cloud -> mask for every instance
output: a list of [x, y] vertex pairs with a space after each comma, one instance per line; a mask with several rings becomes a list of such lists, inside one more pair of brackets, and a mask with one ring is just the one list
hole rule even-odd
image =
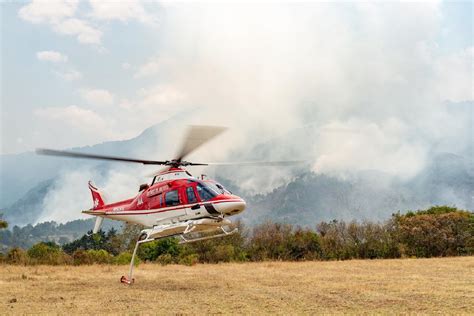
[[36, 110], [35, 114], [39, 117], [54, 121], [60, 121], [72, 127], [79, 128], [84, 130], [88, 130], [91, 128], [96, 128], [105, 125], [104, 120], [96, 113], [90, 110], [84, 109], [74, 105], [64, 107], [51, 107], [41, 108]]
[[63, 70], [55, 70], [54, 73], [59, 77], [64, 80], [69, 81], [73, 81], [78, 80], [82, 78], [82, 74], [78, 71], [74, 69], [67, 69]]
[[34, 0], [29, 3], [30, 4], [23, 6], [18, 13], [21, 19], [37, 24], [40, 23], [52, 23], [57, 22], [62, 19], [73, 16], [75, 14], [78, 2], [77, 0]]
[[52, 0], [50, 1], [34, 0], [32, 2], [22, 7], [18, 12], [18, 14], [22, 19], [31, 23], [38, 24], [43, 23], [49, 25], [56, 33], [66, 35], [75, 36], [80, 43], [87, 44], [100, 44], [102, 35], [102, 32], [98, 29], [92, 26], [88, 21], [74, 17], [76, 15], [76, 11], [78, 4], [78, 0]]
[[68, 61], [68, 57], [64, 55], [59, 52], [53, 51], [40, 51], [39, 53], [38, 51], [36, 55], [39, 61], [47, 61], [55, 63], [64, 63]]
[[99, 89], [84, 89], [80, 91], [81, 95], [89, 104], [96, 105], [109, 105], [113, 104], [114, 100], [114, 95], [108, 91], [107, 90]]
[[57, 33], [67, 35], [71, 35], [76, 36], [79, 42], [85, 44], [100, 44], [101, 42], [102, 32], [99, 30], [93, 27], [86, 21], [80, 19], [74, 18], [69, 18], [53, 24], [53, 28]]
[[134, 78], [138, 78], [149, 77], [153, 75], [157, 74], [161, 71], [172, 65], [173, 61], [174, 62], [172, 58], [167, 58], [159, 57], [157, 58], [153, 58], [151, 59], [146, 63], [140, 66], [134, 75]]
[[[79, 1], [77, 0], [32, 0], [29, 4], [25, 5], [19, 9], [18, 14], [20, 18], [31, 23], [38, 24], [46, 24], [54, 31], [59, 34], [72, 36], [76, 37], [79, 43], [93, 45], [100, 45], [103, 33], [101, 29], [102, 24], [96, 25], [99, 22], [116, 20], [124, 23], [133, 20], [144, 24], [153, 27], [157, 25], [157, 17], [156, 12], [152, 13], [151, 8], [155, 3], [148, 3], [149, 8], [145, 9], [142, 1], [135, 0], [121, 1], [107, 1], [89, 0], [89, 11], [77, 10]], [[105, 49], [99, 46], [100, 51]]]
[[124, 22], [131, 20], [135, 20], [149, 25], [153, 25], [157, 23], [156, 17], [148, 13], [143, 6], [141, 1], [137, 0], [119, 1], [113, 1], [89, 0], [92, 10], [89, 15], [93, 18], [99, 20], [105, 20], [109, 21], [113, 20], [117, 20]]
[[69, 61], [67, 56], [55, 51], [41, 51], [36, 54], [38, 60], [52, 63], [56, 64], [53, 71], [58, 77], [64, 80], [68, 81], [72, 81], [77, 80], [82, 78], [82, 74], [71, 66], [65, 64]]

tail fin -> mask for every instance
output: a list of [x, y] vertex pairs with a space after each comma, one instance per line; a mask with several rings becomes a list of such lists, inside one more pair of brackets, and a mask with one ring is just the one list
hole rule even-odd
[[104, 200], [101, 193], [100, 192], [92, 183], [93, 182], [89, 181], [88, 184], [91, 191], [93, 202], [93, 207], [92, 209], [94, 210], [102, 208], [105, 204]]

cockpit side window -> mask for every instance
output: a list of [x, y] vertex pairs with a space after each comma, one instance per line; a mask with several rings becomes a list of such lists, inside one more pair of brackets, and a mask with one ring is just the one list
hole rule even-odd
[[178, 190], [174, 190], [170, 191], [165, 194], [165, 200], [166, 206], [172, 206], [179, 205], [180, 203], [178, 192]]
[[197, 201], [197, 200], [193, 187], [188, 187], [187, 189], [186, 187], [186, 191], [188, 202], [189, 204], [198, 202]]

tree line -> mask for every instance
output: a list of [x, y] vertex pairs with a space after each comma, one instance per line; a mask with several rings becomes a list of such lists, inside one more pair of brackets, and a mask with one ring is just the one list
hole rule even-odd
[[[156, 262], [163, 264], [179, 264], [192, 265], [198, 263], [239, 262], [274, 260], [292, 261], [315, 260], [336, 260], [423, 257], [460, 256], [474, 254], [474, 213], [447, 206], [436, 206], [428, 209], [402, 214], [396, 213], [387, 221], [380, 223], [365, 221], [361, 222], [353, 221], [348, 222], [335, 220], [317, 224], [314, 229], [304, 228], [282, 223], [268, 222], [247, 229], [241, 222], [237, 223], [240, 232], [229, 236], [187, 244], [179, 244], [178, 238], [167, 238], [140, 245], [137, 261]], [[121, 233], [112, 228], [107, 232], [101, 231], [96, 234], [87, 234], [72, 242], [60, 246], [52, 242], [40, 242], [28, 249], [12, 248], [6, 254], [0, 255], [0, 261], [12, 264], [51, 264], [55, 265], [68, 264], [80, 265], [85, 264], [128, 264], [138, 235], [142, 227], [135, 225], [127, 225]]]

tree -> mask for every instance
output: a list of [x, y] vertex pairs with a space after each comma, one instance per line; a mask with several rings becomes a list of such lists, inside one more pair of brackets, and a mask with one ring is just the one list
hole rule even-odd
[[393, 218], [395, 226], [395, 237], [401, 245], [403, 251], [403, 255], [421, 257], [447, 256], [458, 255], [470, 255], [474, 253], [474, 215], [473, 213], [446, 206], [437, 206], [429, 209], [415, 212], [408, 212], [406, 215], [394, 214]]
[[6, 229], [8, 227], [8, 223], [6, 221], [2, 220], [0, 220], [0, 229]]

